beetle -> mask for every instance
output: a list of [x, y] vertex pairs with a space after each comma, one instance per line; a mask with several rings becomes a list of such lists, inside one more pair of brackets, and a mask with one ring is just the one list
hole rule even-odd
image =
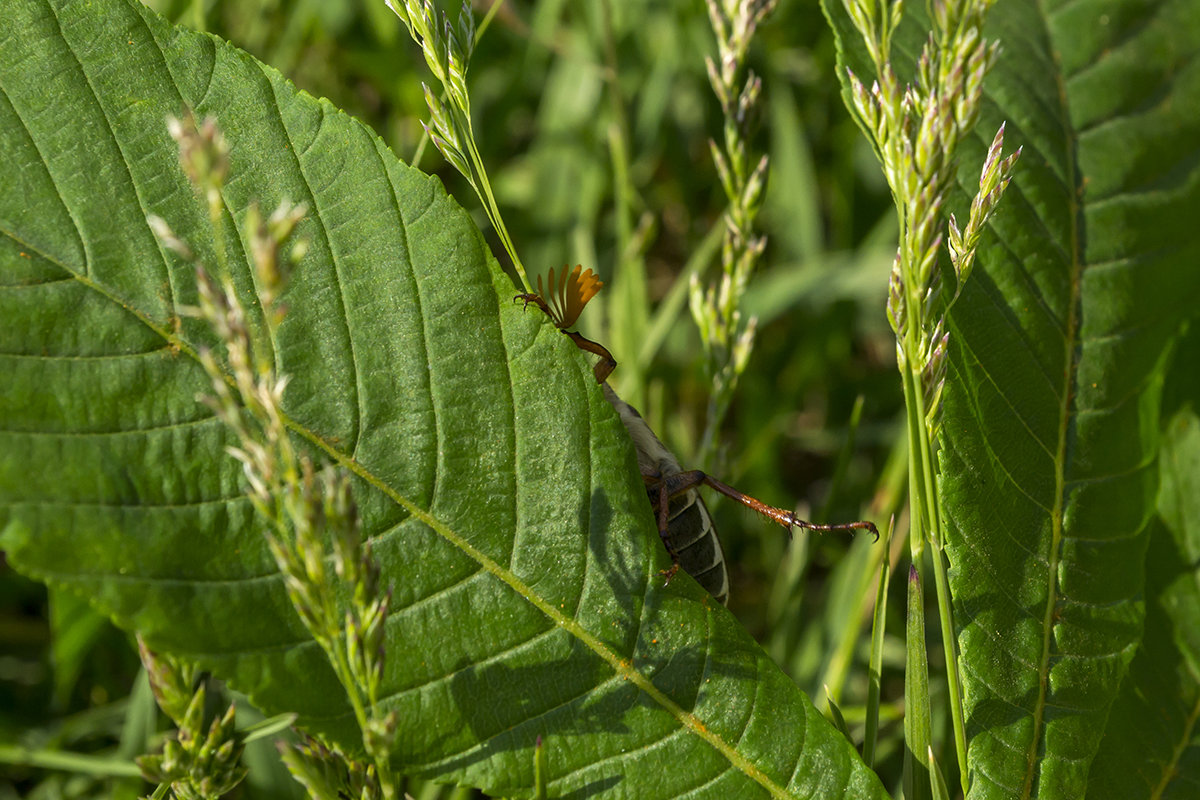
[[589, 267], [585, 273], [578, 264], [570, 274], [564, 266], [557, 281], [554, 268], [549, 272], [549, 292], [545, 289], [539, 275], [537, 292], [519, 294], [513, 300], [537, 305], [580, 349], [598, 356], [593, 372], [606, 398], [616, 411], [635, 447], [639, 469], [645, 483], [650, 503], [655, 512], [659, 535], [673, 565], [663, 572], [667, 582], [682, 568], [723, 605], [728, 602], [729, 580], [724, 551], [711, 516], [698, 490], [703, 484], [785, 527], [790, 540], [794, 527], [821, 532], [839, 530], [868, 530], [878, 542], [879, 532], [873, 522], [864, 521], [836, 524], [817, 524], [799, 518], [794, 512], [770, 506], [727, 485], [700, 470], [684, 470], [676, 458], [653, 432], [636, 409], [620, 398], [606, 380], [618, 364], [607, 348], [570, 329], [586, 304], [604, 285]]

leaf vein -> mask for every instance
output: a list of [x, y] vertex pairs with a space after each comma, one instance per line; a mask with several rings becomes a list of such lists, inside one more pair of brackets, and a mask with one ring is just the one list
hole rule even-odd
[[[509, 658], [528, 649], [538, 646], [542, 641], [558, 631], [558, 627], [551, 625], [528, 638], [489, 655], [472, 659], [470, 663], [452, 671], [406, 687], [401, 688], [387, 694], [381, 698], [381, 702], [388, 702], [431, 687], [472, 671]], [[449, 755], [440, 761], [452, 759], [473, 748], [469, 748], [461, 752]], [[560, 706], [576, 700], [584, 695], [580, 694]], [[591, 686], [585, 692], [594, 690]], [[480, 746], [481, 742], [474, 746]], [[347, 715], [353, 713], [348, 711]]]
[[[986, 435], [980, 438], [991, 456], [993, 461], [1001, 470], [1010, 483], [1037, 508], [1048, 513], [1052, 510], [1035, 498], [1031, 493], [1018, 483], [1010, 469], [1004, 463], [993, 446], [991, 441]], [[998, 395], [1003, 398], [1013, 413], [1013, 417], [1020, 421], [1035, 442], [1041, 443], [1029, 428], [1024, 418], [1019, 414], [1001, 391], [995, 380], [966, 342], [962, 345], [970, 354], [983, 375], [996, 390]], [[980, 424], [980, 429], [986, 431], [987, 427], [983, 423], [983, 415], [982, 410], [971, 395], [972, 399], [971, 405], [974, 417]]]
[[[601, 767], [606, 764], [630, 759], [665, 745], [671, 740], [682, 735], [686, 729], [677, 727], [670, 730], [665, 734], [657, 737], [632, 749], [623, 749], [618, 752], [595, 761], [590, 762], [574, 769], [556, 778], [555, 783], [562, 783], [578, 775]], [[614, 681], [616, 676], [612, 677], [606, 683]], [[581, 698], [577, 697], [570, 702], [575, 702]]]
[[[365, 416], [362, 377], [357, 350], [357, 342], [351, 322], [350, 307], [343, 287], [347, 279], [337, 245], [338, 237], [333, 236], [326, 222], [326, 214], [321, 213], [321, 197], [325, 194], [315, 192], [301, 154], [297, 152], [296, 143], [284, 119], [282, 107], [276, 101], [272, 107], [282, 136], [286, 139], [288, 145], [286, 151], [295, 166], [295, 171], [308, 194], [313, 212], [309, 217], [315, 222], [327, 249], [335, 278], [331, 291], [335, 293], [341, 312], [336, 318], [342, 323], [351, 374], [350, 379], [339, 382], [344, 387], [353, 386], [353, 404], [355, 416], [348, 452], [356, 454], [362, 440], [362, 422]], [[318, 103], [321, 117], [316, 133], [310, 138], [310, 144], [320, 138], [320, 133], [327, 117], [325, 103]], [[263, 72], [263, 76], [270, 87], [270, 78]], [[261, 72], [264, 68], [260, 62], [256, 62]]]

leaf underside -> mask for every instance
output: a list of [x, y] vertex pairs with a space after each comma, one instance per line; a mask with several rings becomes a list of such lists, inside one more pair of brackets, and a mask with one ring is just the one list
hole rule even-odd
[[[962, 153], [959, 194], [950, 208], [964, 222], [986, 149], [1000, 122], [1006, 122], [1005, 151], [1025, 147], [1016, 173], [979, 251], [979, 263], [951, 317], [951, 368], [947, 379], [940, 474], [969, 741], [970, 798], [1081, 797], [1115, 696], [1142, 634], [1143, 561], [1156, 494], [1160, 394], [1172, 343], [1200, 297], [1195, 212], [1200, 200], [1200, 22], [1190, 1], [1090, 0], [1081, 3], [1008, 0], [993, 6], [986, 34], [1003, 45], [999, 63], [988, 77], [980, 123]], [[840, 2], [827, 0], [825, 10], [839, 36], [840, 61], [868, 83], [872, 68]], [[924, 37], [909, 24], [895, 38], [897, 72], [908, 76]]]
[[1145, 635], [1112, 710], [1108, 727], [1091, 770], [1087, 797], [1092, 800], [1147, 797], [1184, 799], [1195, 795], [1200, 775], [1200, 671], [1200, 420], [1190, 411], [1178, 415], [1169, 423], [1160, 459], [1159, 519], [1152, 523], [1147, 563]]
[[433, 179], [401, 164], [368, 129], [221, 40], [172, 27], [134, 1], [9, 3], [0, 50], [0, 358], [7, 377], [0, 394], [0, 540], [17, 569], [80, 594], [155, 647], [192, 657], [269, 711], [297, 711], [302, 724], [353, 750], [360, 739], [341, 688], [291, 608], [227, 447], [232, 439], [197, 397], [208, 389], [196, 353], [213, 339], [198, 321], [175, 312], [197, 300], [191, 268], [160, 247], [144, 221], [158, 214], [210, 265], [215, 233], [180, 168], [164, 119], [187, 108], [216, 117], [232, 148], [225, 227], [234, 280], [252, 314], [256, 308], [240, 225], [252, 199], [268, 210], [284, 199], [309, 204], [300, 232], [311, 244], [283, 299], [290, 310], [273, 345], [277, 369], [291, 378], [284, 402], [295, 437], [310, 453], [352, 470], [363, 527], [395, 592], [387, 627], [386, 705], [400, 714], [397, 768], [513, 795], [529, 793], [535, 740], [545, 740], [552, 793], [582, 797], [883, 797], [883, 789], [854, 751], [727, 613], [686, 577], [662, 589], [656, 572], [665, 565], [630, 444], [579, 352], [537, 313], [526, 313], [468, 217]]

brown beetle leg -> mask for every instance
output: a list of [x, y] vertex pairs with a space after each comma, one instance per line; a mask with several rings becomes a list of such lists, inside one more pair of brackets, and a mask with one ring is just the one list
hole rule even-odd
[[519, 294], [514, 297], [514, 302], [523, 301], [523, 308], [526, 308], [531, 302], [538, 306], [541, 310], [553, 319], [553, 315], [546, 301], [536, 293], [532, 292]]
[[669, 492], [667, 481], [656, 475], [643, 475], [643, 479], [648, 489], [657, 489], [656, 518], [660, 538], [672, 562], [672, 567], [658, 571], [665, 578], [664, 586], [668, 585], [681, 568], [679, 556], [672, 543], [668, 533], [669, 521], [669, 504], [672, 496]]
[[796, 527], [821, 532], [845, 530], [867, 530], [874, 536], [875, 542], [880, 538], [875, 524], [869, 521], [860, 521], [836, 524], [818, 524], [801, 519], [793, 512], [770, 506], [750, 496], [746, 495], [699, 470], [691, 470], [669, 476], [662, 481], [669, 497], [674, 497], [703, 484], [759, 513], [785, 527], [790, 540], [792, 533], [792, 527]]
[[577, 332], [562, 330], [576, 345], [580, 349], [595, 354], [602, 359], [594, 365], [594, 373], [597, 383], [603, 383], [616, 367], [617, 363], [609, 351], [603, 345], [588, 339]]

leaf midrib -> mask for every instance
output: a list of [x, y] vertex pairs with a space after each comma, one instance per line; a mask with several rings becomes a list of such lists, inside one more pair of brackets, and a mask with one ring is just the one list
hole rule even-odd
[[[1064, 364], [1058, 414], [1058, 439], [1054, 456], [1054, 505], [1051, 515], [1051, 543], [1046, 565], [1047, 593], [1042, 625], [1042, 648], [1038, 668], [1038, 694], [1034, 706], [1033, 730], [1026, 756], [1026, 769], [1020, 797], [1024, 800], [1031, 798], [1036, 776], [1040, 773], [1039, 751], [1044, 734], [1055, 613], [1057, 606], [1058, 574], [1063, 536], [1063, 522], [1066, 488], [1066, 459], [1068, 434], [1074, 399], [1074, 378], [1078, 364], [1079, 306], [1081, 294], [1082, 260], [1080, 256], [1079, 222], [1080, 206], [1075, 188], [1078, 182], [1076, 162], [1074, 157], [1066, 159], [1066, 180], [1069, 226], [1070, 290], [1068, 294], [1067, 323], [1063, 340]], [[1059, 52], [1051, 47], [1050, 56], [1055, 66], [1053, 74], [1059, 91], [1061, 120], [1067, 152], [1074, 155], [1077, 149], [1077, 138], [1068, 115], [1067, 88], [1063, 80], [1063, 71]], [[1049, 17], [1043, 2], [1038, 0], [1040, 18], [1045, 20]], [[1051, 32], [1045, 30], [1048, 41]]]

